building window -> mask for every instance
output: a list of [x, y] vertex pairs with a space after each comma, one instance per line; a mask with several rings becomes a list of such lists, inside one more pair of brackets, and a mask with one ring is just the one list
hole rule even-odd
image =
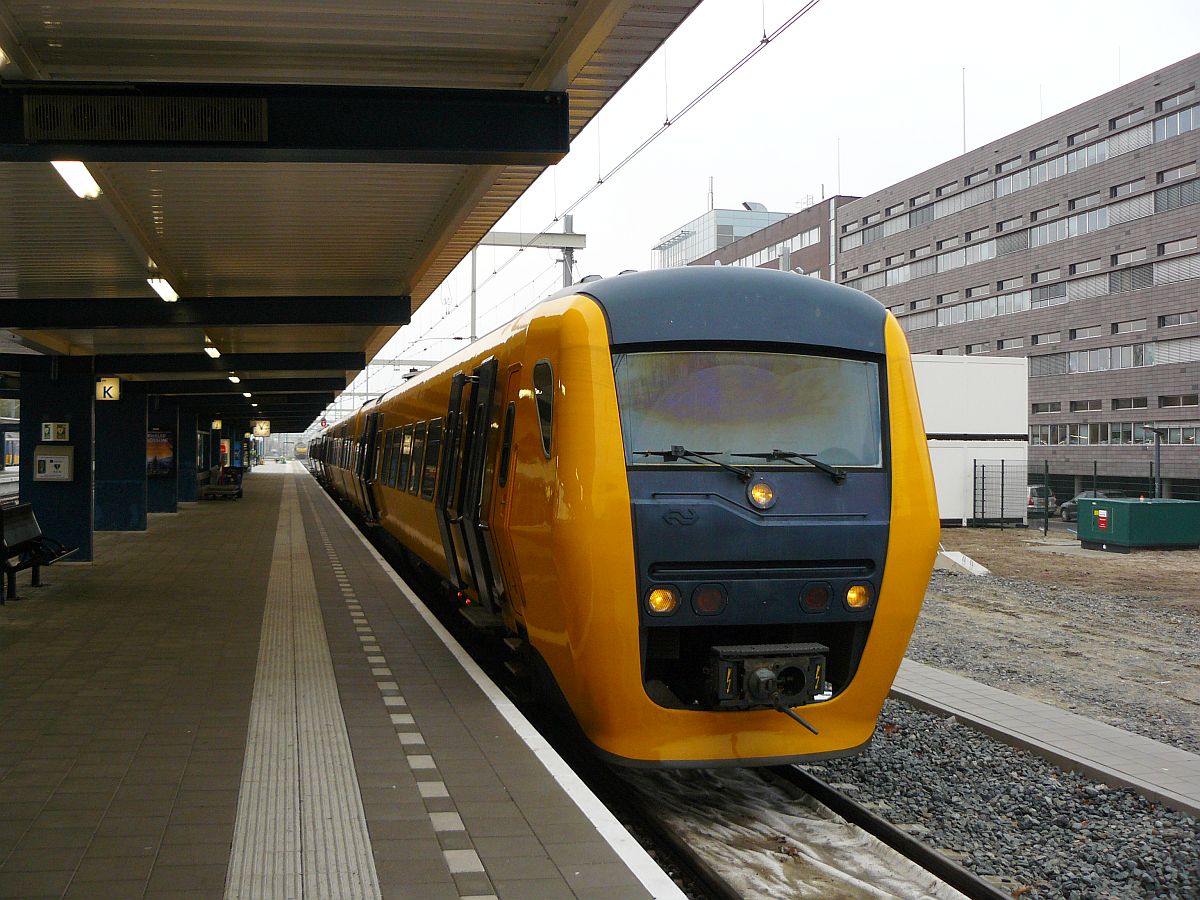
[[878, 269], [881, 267], [880, 261], [876, 260], [862, 265], [862, 273], [868, 273]]
[[937, 305], [943, 305], [953, 303], [958, 301], [959, 297], [959, 292], [956, 291], [943, 294], [937, 296]]
[[1138, 248], [1133, 250], [1125, 251], [1111, 255], [1111, 266], [1119, 266], [1129, 264], [1145, 260], [1147, 256], [1146, 248]]
[[929, 192], [924, 193], [924, 194], [911, 198], [909, 202], [910, 206], [914, 207], [922, 205], [929, 202], [931, 196]]
[[1032, 414], [1045, 414], [1061, 412], [1061, 401], [1054, 401], [1052, 402], [1036, 402], [1032, 404]]
[[1014, 218], [997, 223], [996, 228], [996, 232], [1002, 232], [1016, 228], [1021, 228], [1024, 224], [1024, 219], [1021, 217]]
[[1195, 88], [1193, 86], [1186, 89], [1161, 100], [1156, 105], [1157, 111], [1163, 111], [1177, 107], [1194, 99], [1195, 95]]
[[851, 232], [856, 230], [860, 227], [858, 222], [850, 222], [843, 225], [842, 228], [842, 232], [845, 233]]
[[990, 291], [990, 283], [973, 287], [967, 288], [966, 293], [966, 298], [972, 298], [987, 295]]
[[1001, 174], [1013, 170], [1022, 164], [1022, 157], [1018, 156], [1002, 162], [996, 166], [996, 170], [997, 174]]
[[881, 219], [882, 214], [878, 212], [868, 215], [863, 218], [862, 223], [864, 226], [869, 225]]
[[1099, 126], [1094, 126], [1071, 135], [1068, 140], [1069, 146], [1074, 146], [1091, 140], [1099, 136]]
[[1198, 243], [1196, 235], [1191, 237], [1158, 244], [1158, 256], [1182, 252], [1197, 249]]
[[1158, 398], [1158, 404], [1159, 408], [1170, 408], [1195, 406], [1200, 405], [1200, 395], [1194, 393], [1189, 394], [1167, 395], [1160, 395]]
[[1111, 406], [1112, 410], [1143, 409], [1148, 408], [1148, 397], [1137, 397], [1113, 398], [1111, 402]]
[[1144, 187], [1145, 181], [1143, 177], [1110, 187], [1110, 197], [1117, 198], [1127, 196]]
[[986, 179], [990, 174], [988, 169], [984, 169], [966, 176], [965, 180], [965, 184], [969, 186], [977, 183]]
[[937, 241], [937, 247], [939, 250], [948, 249], [958, 246], [959, 242], [959, 236], [954, 236], [949, 238]]
[[990, 342], [982, 342], [978, 343], [968, 344], [966, 348], [966, 355], [974, 355], [989, 352], [991, 348]]
[[1102, 402], [1098, 399], [1090, 400], [1070, 401], [1069, 408], [1071, 412], [1102, 411]]
[[1191, 311], [1158, 316], [1158, 327], [1163, 328], [1192, 324], [1196, 324], [1200, 319], [1197, 311]]
[[899, 264], [905, 260], [905, 254], [897, 254], [886, 258], [885, 265], [890, 267], [891, 266]]
[[932, 247], [931, 245], [926, 245], [910, 251], [910, 258], [916, 259], [930, 254]]
[[1031, 215], [1031, 221], [1037, 222], [1051, 217], [1055, 215], [1059, 212], [1059, 204], [1033, 211]]
[[948, 348], [938, 349], [935, 355], [956, 356], [962, 355], [960, 347], [950, 347]]
[[958, 182], [954, 181], [943, 185], [936, 189], [936, 196], [940, 197], [953, 191], [958, 187]]
[[982, 239], [988, 237], [990, 233], [990, 226], [983, 226], [983, 227], [966, 232], [966, 241], [970, 242]]
[[841, 273], [843, 280], [847, 279], [852, 278], [860, 274], [860, 269], [857, 267], [855, 267], [850, 269], [844, 270]]
[[1100, 193], [1096, 192], [1091, 194], [1074, 199], [1069, 202], [1069, 210], [1084, 209], [1096, 205], [1100, 200]]
[[1069, 339], [1073, 341], [1097, 337], [1101, 336], [1101, 326], [1097, 325], [1070, 329], [1069, 334]]
[[1102, 258], [1095, 258], [1070, 265], [1070, 275], [1082, 275], [1102, 268]]
[[1032, 335], [1031, 340], [1031, 345], [1036, 346], [1061, 342], [1061, 332], [1056, 331]]
[[1056, 280], [1060, 278], [1061, 272], [1060, 268], [1055, 268], [1032, 273], [1031, 280], [1032, 285]]
[[1144, 117], [1145, 111], [1143, 107], [1140, 107], [1127, 113], [1109, 120], [1109, 127], [1111, 131], [1123, 128], [1136, 122]]
[[1036, 160], [1043, 159], [1047, 157], [1057, 150], [1058, 146], [1058, 142], [1056, 141], [1037, 148], [1030, 152], [1030, 160]]
[[1023, 286], [1023, 275], [1001, 280], [997, 282], [997, 291], [1004, 291], [1017, 289]]
[[1193, 162], [1188, 164], [1171, 169], [1159, 172], [1157, 176], [1157, 183], [1162, 184], [1168, 183], [1197, 174], [1197, 163]]
[[1006, 350], [1022, 348], [1024, 345], [1024, 339], [1021, 337], [1017, 337], [1013, 338], [1003, 338], [998, 341], [998, 349], [1002, 350]]
[[906, 205], [902, 202], [886, 208], [885, 215], [890, 217], [904, 211]]
[[1119, 334], [1145, 331], [1147, 326], [1147, 320], [1143, 318], [1112, 323], [1111, 330], [1113, 334]]
[[931, 297], [910, 302], [911, 310], [919, 310], [932, 307], [933, 301]]

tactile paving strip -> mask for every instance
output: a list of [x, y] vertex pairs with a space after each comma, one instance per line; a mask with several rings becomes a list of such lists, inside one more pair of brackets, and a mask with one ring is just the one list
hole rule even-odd
[[294, 481], [289, 479], [282, 494], [280, 522], [272, 560], [226, 893], [229, 898], [295, 897], [340, 897], [375, 898], [381, 896], [365, 816], [324, 627]]

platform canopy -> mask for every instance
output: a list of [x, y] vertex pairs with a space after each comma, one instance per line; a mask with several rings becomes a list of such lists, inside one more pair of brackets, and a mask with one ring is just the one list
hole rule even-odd
[[[232, 372], [285, 398], [288, 422], [311, 421], [328, 402], [333, 380], [343, 389], [547, 166], [563, 158], [573, 138], [692, 11], [701, 0], [343, 0], [329, 4], [270, 0], [68, 1], [0, 0], [0, 373], [20, 371], [11, 361], [19, 352], [95, 356], [96, 373], [150, 382], [154, 393], [209, 397], [203, 385], [240, 400], [243, 388], [222, 378]], [[76, 196], [50, 161], [82, 161], [94, 179], [93, 199]], [[180, 299], [166, 303], [150, 285], [152, 279]]]

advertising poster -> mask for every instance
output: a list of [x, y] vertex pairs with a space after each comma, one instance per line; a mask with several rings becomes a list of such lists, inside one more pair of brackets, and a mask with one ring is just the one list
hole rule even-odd
[[146, 461], [148, 478], [166, 478], [173, 477], [175, 473], [174, 442], [174, 432], [158, 429], [154, 429], [147, 432], [147, 440]]

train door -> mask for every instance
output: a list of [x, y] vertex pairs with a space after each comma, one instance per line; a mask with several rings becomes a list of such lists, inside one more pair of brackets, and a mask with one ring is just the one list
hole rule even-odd
[[465, 548], [471, 579], [484, 608], [494, 613], [498, 610], [502, 590], [497, 581], [497, 572], [493, 566], [494, 553], [490, 545], [491, 539], [483, 505], [492, 409], [496, 394], [498, 361], [492, 357], [473, 371], [462, 448], [462, 478], [455, 500], [454, 513]]
[[357, 485], [362, 497], [362, 508], [369, 521], [378, 521], [378, 513], [373, 488], [377, 475], [377, 449], [379, 428], [381, 413], [369, 413], [365, 421], [356, 468]]
[[454, 374], [451, 383], [450, 396], [446, 414], [442, 448], [442, 463], [439, 468], [434, 500], [437, 521], [452, 585], [459, 591], [467, 586], [462, 572], [466, 566], [466, 547], [459, 537], [459, 518], [455, 511], [455, 500], [461, 478], [463, 435], [463, 410], [462, 406], [464, 387], [470, 379], [462, 372]]
[[487, 518], [495, 527], [493, 545], [499, 556], [493, 560], [494, 569], [503, 575], [502, 582], [506, 589], [507, 599], [519, 610], [523, 604], [516, 572], [509, 570], [516, 558], [510, 535], [509, 524], [513, 487], [515, 481], [513, 468], [517, 449], [514, 442], [515, 420], [520, 387], [521, 366], [518, 362], [509, 368], [507, 389], [501, 396], [501, 407], [503, 414], [501, 420], [500, 441], [494, 476]]

